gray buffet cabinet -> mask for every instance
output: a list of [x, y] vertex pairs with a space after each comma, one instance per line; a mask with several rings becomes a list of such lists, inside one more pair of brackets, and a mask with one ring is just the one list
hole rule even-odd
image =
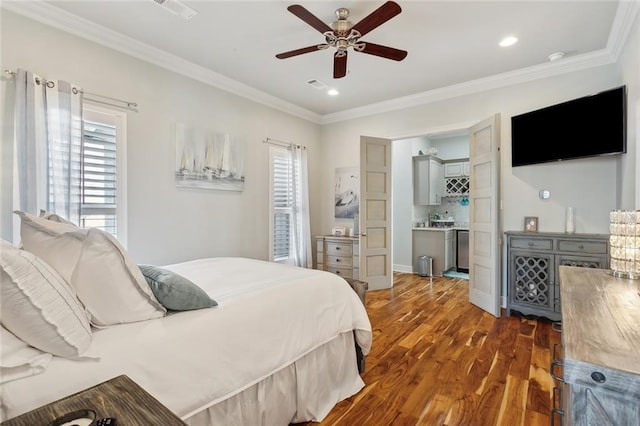
[[591, 269], [572, 267], [560, 267], [561, 294], [563, 299], [561, 332], [562, 350], [554, 347], [550, 372], [558, 384], [553, 391], [552, 424], [583, 426], [639, 426], [640, 419], [640, 281], [612, 277], [608, 270]]
[[507, 245], [507, 277], [507, 316], [514, 310], [523, 314], [544, 317], [557, 321], [561, 319], [561, 309], [559, 275], [559, 266], [570, 266], [605, 269], [609, 267], [609, 255], [608, 234], [580, 234], [510, 231], [505, 233]]

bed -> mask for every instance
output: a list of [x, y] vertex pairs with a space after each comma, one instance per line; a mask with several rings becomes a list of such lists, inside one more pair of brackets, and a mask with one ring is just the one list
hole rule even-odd
[[[193, 282], [217, 303], [215, 307], [177, 312], [168, 311], [157, 318], [91, 328], [91, 342], [81, 356], [53, 356], [39, 372], [1, 384], [2, 419], [11, 418], [119, 375], [126, 374], [190, 425], [286, 425], [290, 423], [322, 420], [336, 403], [357, 393], [364, 385], [358, 371], [356, 344], [365, 356], [370, 349], [372, 338], [371, 327], [363, 304], [345, 280], [333, 274], [245, 258], [211, 258], [169, 265], [164, 268]], [[7, 309], [3, 306], [2, 320], [4, 326]]]

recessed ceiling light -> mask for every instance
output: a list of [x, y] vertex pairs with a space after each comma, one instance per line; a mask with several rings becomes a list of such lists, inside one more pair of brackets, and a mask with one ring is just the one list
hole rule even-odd
[[329, 89], [327, 93], [327, 94], [331, 96], [335, 96], [339, 94], [339, 91], [335, 89]]
[[518, 40], [518, 38], [514, 36], [507, 36], [500, 41], [499, 45], [502, 47], [506, 47], [514, 45]]

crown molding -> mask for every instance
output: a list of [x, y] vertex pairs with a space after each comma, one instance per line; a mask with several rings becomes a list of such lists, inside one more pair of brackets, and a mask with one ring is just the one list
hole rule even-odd
[[308, 110], [256, 89], [162, 50], [136, 40], [41, 1], [3, 1], [1, 7], [34, 20], [123, 53], [228, 92], [312, 122], [318, 124], [321, 120], [321, 115]]
[[618, 61], [634, 22], [640, 8], [639, 1], [619, 1], [607, 44], [606, 49], [566, 58], [556, 62], [550, 62], [474, 80], [394, 99], [334, 113], [323, 115], [321, 121], [322, 125], [364, 117], [418, 106], [443, 100], [528, 82], [614, 63]]
[[378, 114], [410, 108], [443, 100], [528, 82], [614, 63], [619, 59], [640, 7], [638, 1], [620, 1], [618, 6], [606, 47], [598, 51], [566, 58], [560, 61], [541, 64], [517, 70], [427, 91], [403, 97], [329, 114], [321, 115], [293, 104], [154, 47], [148, 45], [38, 0], [39, 1], [8, 1], [0, 2], [1, 7], [53, 27], [91, 41], [239, 96], [312, 122], [323, 125]]
[[389, 112], [415, 107], [439, 101], [514, 85], [613, 63], [611, 55], [604, 50], [567, 58], [557, 63], [546, 63], [470, 81], [431, 90], [369, 105], [322, 116], [321, 124], [327, 124]]
[[607, 49], [613, 56], [617, 62], [623, 50], [625, 44], [637, 15], [640, 10], [640, 2], [636, 1], [622, 1], [619, 3], [607, 44]]

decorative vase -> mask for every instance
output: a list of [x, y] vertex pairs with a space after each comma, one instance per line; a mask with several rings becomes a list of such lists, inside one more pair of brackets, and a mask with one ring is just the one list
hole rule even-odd
[[574, 216], [575, 216], [573, 207], [567, 207], [566, 210], [566, 219], [565, 232], [569, 234], [571, 234], [575, 233], [575, 221]]

